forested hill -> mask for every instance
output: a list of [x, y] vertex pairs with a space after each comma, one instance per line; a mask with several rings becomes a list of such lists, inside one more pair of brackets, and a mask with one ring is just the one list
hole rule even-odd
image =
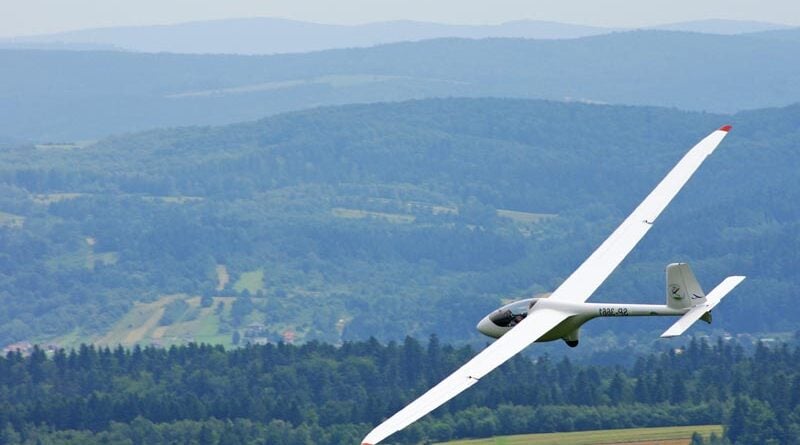
[[[0, 358], [0, 439], [4, 445], [174, 444], [179, 443], [219, 444], [334, 445], [358, 443], [367, 431], [444, 377], [474, 353], [470, 348], [452, 348], [433, 337], [424, 345], [411, 338], [384, 346], [374, 341], [345, 344], [338, 348], [314, 342], [301, 347], [279, 344], [233, 350], [194, 344], [167, 350], [154, 348], [114, 349], [86, 347], [67, 352], [58, 350], [50, 359], [39, 349], [26, 358], [16, 353]], [[754, 353], [746, 353], [738, 344], [721, 342], [714, 345], [692, 342], [681, 353], [649, 354], [628, 368], [577, 365], [568, 359], [554, 360], [545, 356], [534, 362], [519, 355], [439, 409], [389, 439], [388, 443], [405, 444], [523, 433], [725, 423], [726, 443], [738, 445], [767, 444], [794, 445], [800, 431], [800, 350], [787, 347], [768, 348], [760, 344]]]
[[[665, 264], [689, 260], [707, 290], [729, 274], [745, 274], [749, 279], [716, 311], [713, 327], [735, 333], [796, 331], [798, 274], [800, 180], [797, 174], [800, 106], [727, 116], [662, 109], [494, 99], [440, 99], [391, 104], [356, 105], [299, 112], [226, 127], [183, 128], [114, 137], [93, 145], [18, 146], [0, 151], [0, 343], [29, 340], [64, 342], [90, 340], [108, 344], [179, 343], [191, 339], [227, 343], [249, 335], [274, 340], [398, 339], [435, 333], [448, 340], [478, 339], [474, 324], [503, 300], [553, 290], [612, 230], [690, 146], [720, 125], [731, 122], [735, 129], [659, 221], [651, 233], [595, 297], [595, 301], [663, 302]], [[621, 343], [654, 341], [671, 320], [649, 319], [623, 322], [595, 321], [586, 326], [584, 340], [613, 348], [614, 339], [596, 337], [613, 326]], [[254, 333], [246, 328], [253, 323], [264, 324]], [[627, 333], [650, 332], [632, 340]]]
[[547, 41], [516, 39], [445, 39], [385, 45], [371, 48], [332, 50], [313, 53], [270, 56], [185, 55], [100, 52], [1, 50], [0, 60], [0, 135], [42, 141], [84, 140], [121, 132], [176, 125], [231, 123], [321, 105], [457, 96], [482, 97], [493, 96], [661, 106], [722, 112], [786, 105], [800, 100], [800, 84], [796, 81], [800, 66], [800, 40], [757, 36], [725, 36], [663, 31], [637, 31], [569, 40]]

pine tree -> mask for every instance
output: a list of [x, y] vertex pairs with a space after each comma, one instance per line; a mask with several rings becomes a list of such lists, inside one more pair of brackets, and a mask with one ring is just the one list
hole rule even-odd
[[705, 445], [705, 442], [701, 434], [697, 432], [694, 432], [691, 437], [691, 445]]

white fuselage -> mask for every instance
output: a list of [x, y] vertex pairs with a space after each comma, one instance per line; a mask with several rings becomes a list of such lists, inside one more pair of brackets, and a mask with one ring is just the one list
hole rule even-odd
[[485, 335], [495, 338], [499, 338], [512, 329], [518, 323], [527, 316], [527, 311], [535, 305], [542, 308], [552, 308], [572, 315], [537, 340], [537, 342], [543, 342], [563, 339], [568, 342], [573, 341], [577, 342], [577, 333], [579, 328], [588, 321], [597, 317], [657, 316], [680, 316], [688, 312], [689, 308], [679, 309], [671, 308], [666, 305], [602, 303], [576, 303], [560, 301], [551, 301], [546, 298], [531, 298], [516, 301], [506, 305], [484, 317], [477, 325], [477, 329]]

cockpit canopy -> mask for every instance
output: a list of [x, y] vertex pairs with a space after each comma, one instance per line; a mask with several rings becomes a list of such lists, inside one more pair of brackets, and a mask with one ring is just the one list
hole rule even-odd
[[513, 302], [502, 307], [491, 314], [489, 318], [494, 324], [500, 327], [513, 327], [524, 319], [527, 315], [529, 310], [535, 305], [539, 298], [530, 298]]

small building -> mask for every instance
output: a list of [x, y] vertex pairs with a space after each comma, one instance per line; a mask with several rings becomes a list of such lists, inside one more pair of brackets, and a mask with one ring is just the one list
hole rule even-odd
[[269, 343], [269, 339], [266, 337], [249, 337], [251, 338], [247, 338], [246, 342], [251, 345], [265, 345]]
[[265, 325], [260, 323], [251, 323], [245, 328], [244, 337], [250, 339], [248, 338], [253, 338], [266, 337], [267, 333], [267, 329]]
[[3, 354], [4, 356], [12, 352], [18, 352], [25, 356], [30, 355], [33, 349], [33, 344], [29, 342], [25, 341], [20, 341], [22, 342], [18, 342], [8, 345], [3, 348]]

